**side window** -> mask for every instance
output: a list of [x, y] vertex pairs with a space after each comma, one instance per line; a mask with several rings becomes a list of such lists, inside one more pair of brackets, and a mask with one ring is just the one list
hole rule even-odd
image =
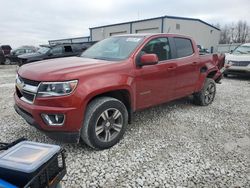
[[157, 38], [148, 42], [144, 47], [141, 52], [143, 54], [156, 54], [158, 57], [159, 61], [163, 61], [166, 60], [171, 59], [171, 52], [169, 43], [168, 38]]
[[51, 54], [54, 55], [58, 55], [62, 54], [62, 47], [61, 46], [59, 47], [55, 47], [51, 49]]
[[183, 38], [174, 38], [175, 43], [176, 47], [177, 57], [178, 58], [189, 56], [193, 54], [194, 52], [191, 40]]
[[16, 51], [17, 56], [18, 55], [23, 54], [25, 53], [25, 49], [20, 49]]
[[32, 50], [30, 49], [26, 49], [26, 53], [32, 53]]
[[70, 46], [64, 46], [65, 53], [72, 53], [73, 51], [72, 52], [72, 47]]

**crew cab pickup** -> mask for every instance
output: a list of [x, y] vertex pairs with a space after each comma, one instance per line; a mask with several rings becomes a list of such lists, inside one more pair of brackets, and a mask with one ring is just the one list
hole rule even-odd
[[185, 36], [173, 34], [133, 34], [127, 35], [115, 36], [102, 40], [87, 50], [79, 57], [61, 58], [28, 64], [19, 68], [16, 79], [16, 90], [14, 95], [15, 103], [15, 110], [30, 124], [41, 130], [52, 138], [67, 142], [78, 142], [82, 140], [91, 147], [98, 149], [104, 149], [113, 146], [122, 138], [127, 124], [131, 122], [133, 112], [180, 98], [191, 95], [196, 104], [204, 106], [211, 104], [214, 99], [216, 91], [216, 82], [220, 81], [222, 74], [219, 69], [223, 67], [223, 57], [216, 54], [199, 55], [199, 51], [193, 39]]

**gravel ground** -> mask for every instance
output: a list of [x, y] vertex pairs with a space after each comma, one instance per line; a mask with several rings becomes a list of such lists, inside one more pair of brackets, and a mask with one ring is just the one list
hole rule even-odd
[[124, 137], [119, 144], [110, 149], [102, 151], [95, 151], [84, 145], [71, 145], [58, 143], [48, 138], [29, 125], [13, 111], [13, 97], [15, 73], [15, 66], [0, 66], [0, 141], [11, 141], [20, 137], [24, 136], [30, 140], [48, 143], [54, 143], [59, 144], [67, 149], [67, 165], [68, 173], [63, 182], [64, 187], [250, 187], [250, 79], [242, 79], [232, 78], [223, 80], [221, 85], [217, 85], [217, 95], [213, 104], [207, 107], [194, 106], [191, 102], [190, 98], [183, 99], [139, 112], [136, 113], [133, 123], [129, 125]]

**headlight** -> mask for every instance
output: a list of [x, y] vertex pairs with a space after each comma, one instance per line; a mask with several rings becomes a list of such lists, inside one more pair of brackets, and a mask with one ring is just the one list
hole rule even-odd
[[59, 96], [63, 96], [71, 94], [75, 89], [77, 85], [78, 81], [76, 80], [72, 80], [74, 81], [56, 82], [42, 82], [39, 87], [37, 96], [40, 97], [44, 97]]

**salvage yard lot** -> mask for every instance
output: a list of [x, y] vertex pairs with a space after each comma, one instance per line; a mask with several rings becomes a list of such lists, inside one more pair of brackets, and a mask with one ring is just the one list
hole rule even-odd
[[16, 66], [0, 66], [0, 142], [9, 142], [21, 137], [25, 137], [30, 140], [48, 143], [54, 143], [65, 147], [67, 154], [67, 165], [68, 173], [62, 182], [67, 187], [174, 187], [178, 186], [189, 187], [250, 187], [250, 79], [244, 78], [240, 79], [236, 78], [231, 78], [222, 80], [222, 84], [217, 86], [217, 94], [215, 100], [212, 105], [205, 107], [201, 107], [193, 105], [190, 98], [183, 99], [135, 113], [134, 121], [128, 128], [123, 139], [116, 145], [110, 149], [102, 151], [95, 151], [84, 145], [76, 145], [62, 144], [54, 141], [48, 138], [34, 128], [30, 126], [20, 117], [15, 112], [13, 108], [13, 96]]

